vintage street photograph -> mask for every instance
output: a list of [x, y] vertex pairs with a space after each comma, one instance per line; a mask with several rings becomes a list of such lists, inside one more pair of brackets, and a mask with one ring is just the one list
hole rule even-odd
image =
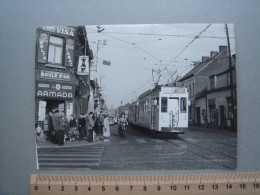
[[44, 170], [62, 169], [103, 170], [194, 170], [205, 169], [234, 170], [237, 166], [237, 97], [235, 36], [233, 24], [203, 24], [140, 24], [71, 26], [40, 26], [35, 29], [35, 133], [37, 152], [37, 169]]

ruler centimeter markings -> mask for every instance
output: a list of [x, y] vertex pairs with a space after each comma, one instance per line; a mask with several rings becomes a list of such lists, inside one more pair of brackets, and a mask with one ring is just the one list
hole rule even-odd
[[218, 173], [184, 174], [158, 174], [136, 175], [53, 175], [37, 174], [31, 175], [30, 188], [30, 195], [70, 195], [103, 194], [133, 194], [131, 195], [148, 194], [150, 195], [155, 194], [196, 194], [200, 195], [207, 194], [242, 194], [249, 195], [260, 194], [260, 172], [246, 172], [242, 173]]

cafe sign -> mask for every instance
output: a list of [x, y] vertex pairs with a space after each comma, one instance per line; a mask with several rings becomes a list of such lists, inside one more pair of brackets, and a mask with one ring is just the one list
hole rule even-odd
[[41, 78], [44, 79], [51, 79], [55, 80], [70, 81], [71, 79], [71, 75], [68, 73], [57, 72], [51, 71], [41, 70], [40, 75]]
[[39, 97], [55, 99], [73, 99], [74, 94], [73, 85], [57, 83], [38, 82], [37, 82], [36, 91], [36, 96]]
[[79, 56], [78, 66], [77, 73], [79, 75], [89, 75], [89, 57], [87, 56]]
[[75, 36], [75, 28], [68, 27], [64, 26], [45, 26], [41, 28], [44, 29], [42, 30], [53, 32], [59, 34], [65, 35], [73, 37]]

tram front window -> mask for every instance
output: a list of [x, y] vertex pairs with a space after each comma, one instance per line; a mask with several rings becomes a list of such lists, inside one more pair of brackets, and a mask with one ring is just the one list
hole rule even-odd
[[167, 97], [162, 97], [161, 100], [161, 112], [167, 112]]

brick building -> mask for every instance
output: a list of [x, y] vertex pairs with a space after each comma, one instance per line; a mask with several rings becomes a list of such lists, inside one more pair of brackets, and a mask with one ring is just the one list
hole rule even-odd
[[[214, 127], [225, 128], [231, 128], [231, 121], [236, 122], [236, 114], [231, 106], [233, 100], [233, 105], [236, 105], [236, 91], [235, 60], [235, 56], [232, 57], [232, 68], [230, 68], [229, 60], [228, 51], [226, 46], [219, 46], [219, 52], [212, 51], [210, 54], [210, 57], [202, 56], [202, 62], [198, 64], [190, 71], [183, 77], [179, 80], [183, 86], [187, 87], [189, 94], [190, 98], [189, 115], [189, 124], [198, 126], [202, 125]], [[233, 82], [230, 82], [231, 75], [230, 77], [231, 71], [233, 75]], [[233, 94], [231, 94], [231, 90], [233, 90]]]
[[[67, 118], [73, 113], [77, 118], [80, 112], [86, 112], [88, 103], [90, 87], [89, 86], [89, 75], [78, 75], [77, 72], [79, 57], [83, 55], [88, 56], [89, 61], [85, 63], [89, 65], [93, 57], [92, 52], [89, 47], [85, 27], [46, 26], [37, 28], [36, 32], [37, 36], [36, 43], [35, 66], [35, 112], [35, 122], [41, 124], [42, 126], [46, 119], [47, 114], [51, 111], [57, 109], [64, 111]], [[44, 128], [46, 129], [47, 124]]]

